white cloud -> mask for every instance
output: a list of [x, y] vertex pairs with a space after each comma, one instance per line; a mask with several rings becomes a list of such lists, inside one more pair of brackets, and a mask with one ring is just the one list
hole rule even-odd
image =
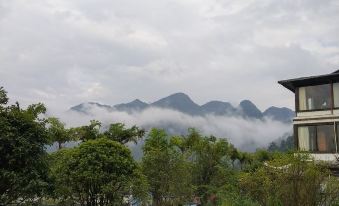
[[336, 0], [321, 1], [315, 0], [304, 1], [244, 0], [166, 0], [162, 1], [152, 0], [141, 1], [123, 0], [100, 0], [96, 1], [84, 0], [38, 0], [32, 1], [20, 0], [0, 1], [0, 84], [8, 90], [10, 96], [25, 104], [41, 101], [54, 109], [65, 110], [70, 106], [86, 101], [98, 101], [108, 104], [115, 104], [139, 98], [149, 102], [180, 90], [187, 93], [196, 101], [202, 103], [214, 99], [237, 102], [243, 99], [250, 99], [262, 109], [272, 105], [293, 107], [293, 94], [277, 85], [277, 80], [309, 75], [329, 73], [339, 66], [339, 26], [337, 22], [339, 15], [339, 6]]

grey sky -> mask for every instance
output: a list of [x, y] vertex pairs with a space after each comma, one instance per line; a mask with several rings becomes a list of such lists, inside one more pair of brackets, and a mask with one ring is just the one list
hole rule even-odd
[[195, 101], [201, 104], [215, 99], [237, 103], [243, 99], [250, 99], [263, 109], [271, 105], [293, 107], [293, 94], [277, 84], [277, 80], [317, 74], [329, 73], [339, 68], [339, 1], [335, 0], [286, 0], [282, 1], [270, 0], [236, 0], [232, 1], [206, 0], [7, 0], [0, 0], [0, 85], [4, 86], [12, 99], [27, 104], [39, 101], [44, 102], [49, 108], [61, 111], [81, 102], [94, 101], [109, 104], [125, 102], [138, 98], [148, 102], [179, 91], [187, 93]]

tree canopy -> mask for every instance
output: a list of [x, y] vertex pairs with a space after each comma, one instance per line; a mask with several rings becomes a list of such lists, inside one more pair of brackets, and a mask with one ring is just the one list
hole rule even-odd
[[131, 128], [125, 128], [125, 125], [121, 123], [116, 123], [114, 124], [110, 124], [108, 128], [104, 133], [103, 135], [112, 140], [125, 144], [129, 142], [133, 142], [136, 144], [138, 140], [139, 140], [144, 136], [145, 132], [144, 130], [136, 126], [132, 126]]
[[27, 109], [22, 109], [18, 103], [14, 105], [7, 105], [8, 99], [4, 90], [0, 87], [0, 204], [7, 205], [11, 203], [18, 204], [21, 202], [26, 202], [33, 199], [37, 199], [48, 193], [49, 188], [48, 167], [46, 156], [45, 146], [48, 142], [48, 135], [45, 128], [45, 120], [38, 117], [45, 112], [46, 108], [41, 104], [30, 105]]
[[48, 125], [48, 131], [51, 143], [56, 142], [58, 143], [58, 148], [60, 149], [62, 148], [62, 144], [68, 141], [71, 141], [73, 137], [72, 138], [71, 132], [70, 130], [65, 128], [65, 123], [61, 122], [58, 118], [52, 117], [51, 117], [47, 119]]
[[86, 141], [76, 148], [61, 150], [53, 155], [52, 176], [55, 180], [57, 196], [62, 197], [64, 202], [76, 203], [87, 206], [120, 205], [124, 204], [124, 197], [128, 197], [132, 194], [130, 190], [134, 182], [138, 182], [137, 179], [141, 178], [138, 166], [131, 156], [130, 151], [126, 147], [115, 141], [110, 140], [106, 138], [98, 138], [100, 139]]
[[171, 143], [169, 137], [164, 130], [152, 129], [150, 132], [143, 149], [144, 153], [144, 156], [142, 160], [142, 166], [143, 172], [146, 176], [150, 187], [150, 192], [153, 198], [153, 203], [155, 206], [178, 205], [181, 203], [185, 203], [189, 202], [193, 193], [193, 188], [191, 184], [191, 166], [189, 162], [185, 161], [185, 157], [176, 146]]

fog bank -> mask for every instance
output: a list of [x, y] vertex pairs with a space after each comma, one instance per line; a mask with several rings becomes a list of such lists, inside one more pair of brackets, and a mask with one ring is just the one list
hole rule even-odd
[[255, 119], [249, 119], [237, 116], [219, 116], [215, 115], [197, 116], [193, 116], [169, 109], [153, 108], [149, 108], [142, 111], [135, 111], [130, 113], [118, 111], [110, 111], [97, 107], [89, 108], [88, 115], [72, 111], [68, 111], [59, 116], [50, 111], [49, 115], [57, 116], [70, 127], [78, 126], [88, 124], [90, 120], [95, 119], [100, 121], [105, 125], [112, 123], [120, 122], [125, 124], [128, 126], [136, 125], [145, 129], [149, 130], [154, 127], [159, 128], [163, 128], [171, 134], [186, 134], [188, 128], [195, 128], [203, 134], [206, 135], [213, 135], [220, 138], [226, 138], [237, 147], [243, 150], [249, 151], [253, 151], [257, 148], [265, 147], [271, 142], [288, 133], [292, 133], [292, 125], [267, 118], [263, 120]]

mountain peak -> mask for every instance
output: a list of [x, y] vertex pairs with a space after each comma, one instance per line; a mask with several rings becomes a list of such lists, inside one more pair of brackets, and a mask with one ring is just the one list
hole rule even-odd
[[242, 113], [245, 117], [256, 118], [260, 119], [263, 118], [263, 114], [262, 113], [256, 106], [256, 105], [249, 100], [244, 100], [240, 102], [239, 106], [242, 111]]
[[216, 101], [211, 101], [201, 106], [201, 108], [203, 112], [208, 114], [208, 113], [212, 114], [221, 115], [230, 114], [234, 112], [235, 112], [235, 108], [228, 102]]
[[131, 102], [138, 103], [143, 102], [139, 99], [136, 99]]
[[193, 103], [195, 104], [187, 94], [180, 92], [179, 93], [175, 93], [170, 95], [155, 102], [153, 104], [163, 103], [168, 102], [168, 103], [171, 102], [180, 102]]
[[144, 102], [139, 99], [136, 99], [129, 103], [130, 104], [140, 104], [138, 105], [142, 104], [145, 105], [143, 104], [148, 104]]
[[263, 112], [263, 115], [266, 117], [272, 118], [272, 119], [284, 122], [290, 123], [295, 115], [294, 111], [290, 109], [285, 107], [279, 108], [280, 107], [271, 106]]
[[175, 93], [168, 96], [167, 98], [179, 98], [186, 99], [190, 99], [190, 97], [186, 94], [182, 92], [177, 92], [179, 93]]
[[200, 106], [193, 102], [189, 96], [183, 93], [179, 92], [180, 93], [175, 93], [159, 100], [151, 104], [151, 106], [164, 108], [168, 108], [183, 112], [192, 115], [200, 115], [201, 113]]
[[78, 105], [74, 106], [69, 109], [72, 111], [74, 111], [86, 114], [88, 114], [90, 109], [94, 107], [97, 107], [109, 110], [113, 109], [112, 108], [111, 106], [102, 104], [95, 102], [85, 102], [87, 103], [82, 103]]
[[254, 105], [255, 107], [254, 103], [249, 100], [242, 100], [240, 103], [240, 105]]
[[115, 109], [120, 110], [130, 112], [134, 110], [140, 111], [141, 110], [145, 109], [148, 105], [148, 104], [138, 99], [133, 100], [132, 102], [120, 104], [115, 105], [114, 108], [117, 108]]

